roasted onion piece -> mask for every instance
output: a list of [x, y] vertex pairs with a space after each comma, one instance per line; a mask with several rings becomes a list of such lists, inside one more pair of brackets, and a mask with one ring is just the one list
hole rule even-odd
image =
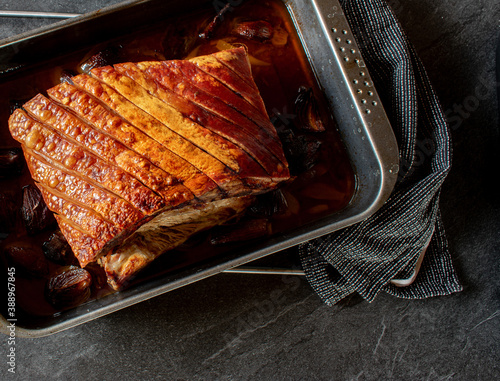
[[321, 140], [318, 139], [310, 134], [296, 134], [290, 129], [280, 132], [280, 138], [283, 144], [284, 151], [289, 164], [291, 175], [297, 175], [302, 173], [313, 167], [320, 160], [320, 148], [322, 144]]
[[299, 92], [295, 102], [295, 107], [297, 127], [308, 131], [321, 132], [325, 131], [325, 127], [319, 113], [319, 109], [317, 101], [313, 93], [312, 88], [307, 89], [307, 88], [303, 86], [299, 88]]
[[30, 244], [26, 242], [14, 242], [4, 248], [4, 252], [9, 261], [20, 271], [20, 273], [37, 278], [42, 278], [48, 275], [49, 268], [48, 263], [39, 247]]
[[95, 292], [98, 292], [105, 289], [107, 286], [107, 280], [106, 275], [103, 268], [97, 264], [95, 263], [91, 263], [85, 267], [85, 270], [89, 272], [91, 275], [92, 279], [91, 290]]
[[45, 230], [55, 225], [56, 221], [51, 211], [47, 207], [42, 197], [41, 193], [35, 185], [28, 185], [23, 188], [23, 192], [21, 212], [21, 216], [28, 234], [33, 235]]
[[47, 281], [46, 285], [45, 294], [47, 301], [53, 305], [56, 308], [60, 309], [73, 307], [82, 303], [89, 299], [91, 292], [92, 277], [88, 271], [79, 267], [73, 266], [68, 266], [60, 269]]
[[0, 148], [0, 178], [5, 178], [14, 177], [20, 175], [24, 166], [25, 162], [24, 156], [21, 148], [14, 147], [10, 148]]
[[262, 20], [256, 21], [248, 21], [239, 23], [232, 29], [231, 34], [250, 40], [254, 40], [261, 41], [269, 40], [273, 35], [273, 26], [269, 22]]
[[274, 27], [273, 35], [271, 41], [272, 44], [277, 47], [282, 47], [286, 45], [288, 41], [288, 32], [282, 27], [278, 25]]
[[62, 265], [68, 265], [75, 261], [76, 259], [66, 239], [60, 230], [58, 230], [50, 236], [49, 239], [42, 244], [42, 249], [44, 254], [46, 258], [55, 263]]

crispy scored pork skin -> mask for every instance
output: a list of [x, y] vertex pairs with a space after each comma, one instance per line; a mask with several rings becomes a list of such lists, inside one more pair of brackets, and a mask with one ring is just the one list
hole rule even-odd
[[[237, 123], [243, 131], [258, 138], [272, 154], [276, 156], [278, 162], [285, 162], [280, 142], [267, 132], [267, 128], [274, 128], [267, 117], [267, 123], [257, 123], [243, 113], [240, 109], [252, 114], [260, 122], [265, 118], [257, 117], [261, 112], [252, 107], [241, 98], [214, 78], [197, 69], [195, 65], [188, 63], [181, 65], [186, 61], [168, 61], [166, 62], [141, 62], [136, 64], [139, 70], [162, 86], [184, 99], [188, 99], [195, 104], [222, 119], [228, 120], [232, 124]], [[116, 65], [117, 70], [126, 72], [131, 70], [134, 64]], [[286, 168], [278, 166], [275, 176], [279, 176], [283, 172], [286, 177]], [[182, 86], [178, 85], [181, 78], [191, 78], [182, 82]], [[166, 71], [170, 72], [168, 76], [161, 75]]]
[[[245, 117], [264, 132], [268, 130], [274, 130], [274, 127], [267, 117], [267, 114], [263, 114], [260, 109], [254, 106], [239, 94], [232, 90], [222, 82], [216, 79], [202, 70], [196, 65], [191, 62], [186, 63], [183, 61], [168, 61], [161, 64], [170, 68], [173, 71], [178, 71], [183, 77], [188, 78], [188, 82], [192, 84], [198, 93], [197, 97], [203, 96], [203, 101], [201, 103], [209, 107], [215, 112], [224, 104], [234, 110], [230, 115], [232, 119], [238, 113]], [[230, 112], [226, 109], [222, 109], [221, 116], [226, 116]], [[249, 123], [244, 123], [250, 129], [252, 125]], [[184, 87], [182, 91], [186, 91], [187, 87]], [[269, 139], [269, 144], [274, 140]], [[278, 156], [281, 152], [277, 150]], [[237, 120], [244, 120], [241, 117]]]
[[[127, 99], [162, 123], [161, 137], [170, 135], [169, 130], [179, 135], [192, 144], [192, 148], [196, 147], [203, 157], [199, 162], [206, 174], [224, 190], [230, 193], [235, 189], [239, 189], [242, 184], [233, 169], [239, 170], [239, 165], [221, 138], [212, 134], [204, 128], [198, 128], [194, 123], [190, 123], [176, 110], [167, 106], [160, 100], [149, 93], [127, 77], [120, 74], [112, 67], [109, 66], [92, 70], [92, 75], [116, 90]], [[217, 155], [221, 155], [224, 157], [219, 159]]]
[[[24, 110], [41, 119], [70, 141], [78, 142], [99, 157], [117, 166], [137, 179], [167, 200], [171, 199], [174, 205], [191, 200], [194, 196], [190, 190], [171, 174], [156, 166], [146, 158], [129, 149], [118, 141], [86, 123], [63, 108], [39, 94], [24, 105]], [[48, 94], [59, 93], [66, 94], [65, 89], [71, 85], [64, 83], [56, 88], [50, 89]], [[88, 109], [98, 114], [102, 108], [97, 105], [93, 107], [89, 106]], [[74, 104], [71, 100], [67, 103]], [[79, 102], [81, 108], [83, 102]], [[106, 118], [100, 118], [105, 122]]]
[[[258, 90], [255, 83], [249, 83], [243, 80], [239, 74], [223, 64], [223, 62], [233, 59], [238, 59], [238, 55], [244, 55], [245, 53], [243, 49], [235, 49], [231, 50], [222, 51], [212, 55], [207, 55], [193, 58], [189, 60], [200, 69], [216, 79], [234, 91], [235, 93], [240, 95], [258, 110], [262, 116], [267, 117], [267, 112], [264, 103], [259, 95]], [[275, 131], [270, 129], [270, 134], [279, 142]]]
[[39, 187], [42, 187], [55, 194], [66, 196], [68, 200], [74, 200], [74, 202], [82, 206], [87, 206], [99, 214], [104, 219], [120, 228], [124, 228], [144, 218], [144, 214], [135, 208], [129, 203], [123, 199], [117, 197], [111, 193], [84, 180], [78, 176], [72, 175], [52, 166], [41, 159], [27, 152], [25, 155], [27, 164], [34, 179]]
[[116, 289], [120, 288], [136, 273], [160, 254], [181, 244], [194, 233], [223, 223], [243, 213], [256, 195], [273, 189], [290, 176], [281, 144], [271, 123], [252, 77], [246, 51], [239, 48], [195, 59], [160, 62], [126, 63], [92, 69], [91, 74], [81, 74], [46, 91], [48, 96], [39, 94], [13, 112], [9, 120], [9, 128], [13, 137], [21, 143], [30, 172], [48, 207], [54, 214], [61, 230], [82, 266], [98, 261], [106, 271], [109, 283]]
[[[232, 123], [200, 106], [191, 100], [187, 101], [182, 97], [166, 87], [152, 77], [147, 75], [141, 70], [137, 64], [131, 63], [115, 65], [115, 69], [119, 72], [129, 77], [146, 89], [149, 92], [176, 109], [186, 117], [204, 126], [210, 130], [222, 136], [238, 146], [259, 163], [266, 172], [266, 176], [271, 175], [274, 181], [280, 181], [280, 176], [284, 175], [281, 168], [285, 168], [280, 161], [274, 155], [267, 144], [262, 144], [263, 141], [269, 141], [269, 137], [265, 133], [261, 134], [262, 129], [254, 125], [249, 129], [244, 127], [246, 122], [251, 124], [249, 120], [241, 121], [240, 115], [236, 115]], [[156, 64], [153, 62], [139, 64], [150, 69]], [[221, 102], [218, 108], [223, 110], [228, 107], [225, 103]], [[235, 130], [233, 126], [236, 121], [240, 128]], [[273, 146], [275, 142], [271, 142], [270, 146]], [[230, 108], [228, 112], [234, 112]], [[161, 79], [166, 81], [165, 76]], [[259, 139], [254, 139], [256, 135]], [[278, 147], [282, 151], [281, 146]], [[243, 177], [244, 181], [248, 181]]]
[[[92, 95], [100, 101], [104, 107], [113, 110], [115, 114], [119, 114], [122, 118], [118, 118], [112, 112], [113, 118], [109, 120], [97, 120], [98, 126], [106, 133], [112, 136], [131, 150], [147, 158], [156, 165], [161, 168], [167, 169], [199, 198], [211, 199], [220, 195], [221, 191], [213, 181], [195, 165], [203, 162], [204, 154], [189, 142], [180, 138], [177, 134], [166, 131], [161, 123], [127, 100], [110, 87], [87, 75], [79, 75], [72, 78], [73, 84], [79, 87], [88, 94]], [[58, 93], [54, 92], [54, 96]]]
[[83, 178], [96, 183], [123, 198], [145, 214], [150, 214], [165, 206], [165, 200], [135, 178], [119, 168], [106, 162], [82, 146], [64, 138], [49, 127], [31, 118], [21, 109], [16, 109], [10, 119], [11, 134], [16, 139], [23, 142], [23, 148], [25, 152], [39, 155], [55, 167], [61, 168], [66, 172]]

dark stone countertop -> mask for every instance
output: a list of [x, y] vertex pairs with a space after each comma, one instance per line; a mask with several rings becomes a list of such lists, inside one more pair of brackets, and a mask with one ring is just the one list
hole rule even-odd
[[[444, 185], [441, 196], [442, 214], [456, 268], [464, 288], [463, 293], [417, 301], [402, 300], [382, 294], [371, 304], [354, 300], [331, 308], [323, 304], [303, 278], [297, 277], [221, 274], [63, 332], [39, 339], [16, 339], [17, 379], [249, 379], [414, 380], [491, 380], [500, 378], [500, 319], [499, 266], [500, 248], [499, 193], [493, 179], [499, 175], [499, 130], [495, 52], [499, 35], [500, 5], [494, 0], [449, 0], [437, 3], [426, 0], [391, 0], [391, 4], [422, 59], [450, 121], [454, 151], [453, 168]], [[37, 10], [63, 12], [85, 12], [118, 2], [111, 0], [84, 0], [76, 2], [0, 0], [0, 10]], [[0, 18], [0, 39], [53, 22], [43, 19]], [[7, 379], [7, 343], [4, 337], [1, 347], [0, 379]]]

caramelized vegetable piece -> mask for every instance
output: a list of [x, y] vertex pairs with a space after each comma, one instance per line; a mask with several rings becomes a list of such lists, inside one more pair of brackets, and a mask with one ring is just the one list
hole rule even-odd
[[42, 278], [48, 275], [48, 263], [39, 247], [30, 244], [25, 242], [15, 242], [6, 247], [4, 250], [5, 255], [20, 272], [26, 275], [38, 278]]
[[230, 10], [232, 9], [230, 3], [228, 2], [217, 14], [214, 18], [207, 26], [199, 35], [200, 38], [204, 39], [208, 39], [212, 38], [217, 28], [221, 23], [224, 19], [224, 15]]
[[266, 236], [271, 234], [271, 225], [267, 219], [263, 218], [261, 219], [254, 219], [243, 221], [231, 226], [223, 226], [219, 228], [215, 228], [212, 232], [212, 236], [210, 241], [212, 245], [217, 245], [249, 240]]
[[16, 176], [20, 175], [24, 166], [25, 162], [23, 155], [22, 148], [0, 148], [0, 178], [7, 178]]
[[23, 188], [23, 198], [21, 210], [21, 216], [28, 234], [33, 235], [45, 230], [55, 225], [56, 221], [51, 211], [47, 207], [42, 197], [41, 193], [35, 185], [28, 185]]
[[231, 33], [249, 40], [253, 40], [262, 41], [268, 40], [272, 37], [273, 33], [273, 27], [269, 22], [261, 20], [256, 21], [250, 21], [238, 23], [233, 29]]
[[180, 59], [185, 57], [189, 52], [193, 50], [198, 39], [198, 34], [195, 28], [190, 25], [185, 25], [180, 29], [173, 26], [168, 26], [163, 40], [161, 44], [162, 48], [162, 52], [165, 60], [174, 59]]
[[91, 290], [92, 278], [89, 272], [81, 268], [74, 266], [70, 266], [66, 267], [63, 267], [50, 278], [47, 283], [45, 293], [47, 301], [57, 308], [69, 308], [80, 304], [86, 301], [90, 296]]
[[49, 237], [49, 239], [42, 244], [42, 249], [44, 254], [47, 259], [55, 263], [63, 265], [68, 265], [76, 260], [69, 244], [64, 236], [60, 230], [58, 230]]
[[295, 101], [295, 110], [297, 117], [297, 126], [302, 129], [310, 131], [319, 132], [325, 131], [325, 127], [320, 115], [317, 101], [311, 88], [299, 87], [299, 93]]
[[280, 135], [282, 139], [284, 149], [290, 168], [291, 175], [297, 175], [306, 171], [313, 167], [319, 160], [320, 156], [320, 149], [322, 142], [313, 136], [303, 134], [297, 135], [290, 129], [282, 132]]
[[277, 47], [282, 47], [286, 45], [288, 41], [288, 33], [285, 29], [280, 26], [278, 26], [274, 28], [273, 35], [271, 41], [272, 44]]
[[85, 271], [86, 270], [90, 273], [92, 278], [92, 282], [91, 287], [92, 291], [97, 292], [106, 288], [107, 288], [107, 280], [106, 275], [103, 268], [99, 266], [99, 265], [95, 263], [91, 263], [85, 267]]

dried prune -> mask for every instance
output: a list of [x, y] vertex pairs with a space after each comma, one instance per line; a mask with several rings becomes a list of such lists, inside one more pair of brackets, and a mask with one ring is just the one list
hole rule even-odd
[[32, 185], [28, 185], [23, 188], [21, 214], [26, 230], [29, 235], [33, 235], [52, 227], [56, 225], [56, 221], [53, 214], [47, 207], [40, 192], [36, 186]]
[[49, 239], [42, 244], [42, 249], [44, 254], [46, 258], [55, 263], [63, 265], [68, 265], [76, 260], [72, 250], [69, 244], [63, 234], [58, 230], [49, 237]]
[[91, 275], [92, 279], [92, 284], [91, 289], [95, 292], [97, 292], [107, 287], [107, 278], [103, 268], [97, 264], [95, 263], [91, 263], [84, 267]]
[[14, 147], [10, 148], [0, 148], [0, 178], [5, 178], [14, 177], [20, 175], [24, 166], [25, 162], [24, 156], [21, 148]]
[[68, 266], [60, 269], [48, 280], [46, 284], [45, 295], [48, 302], [58, 309], [73, 307], [85, 302], [90, 297], [92, 280], [91, 274], [86, 270], [76, 266]]
[[320, 115], [317, 101], [313, 93], [312, 88], [307, 88], [303, 86], [299, 88], [298, 95], [295, 101], [295, 107], [297, 127], [305, 130], [319, 132], [325, 131], [325, 127]]
[[40, 248], [37, 247], [26, 242], [15, 242], [4, 248], [4, 252], [8, 260], [25, 275], [32, 276], [38, 278], [42, 278], [48, 275], [49, 269], [48, 264]]

